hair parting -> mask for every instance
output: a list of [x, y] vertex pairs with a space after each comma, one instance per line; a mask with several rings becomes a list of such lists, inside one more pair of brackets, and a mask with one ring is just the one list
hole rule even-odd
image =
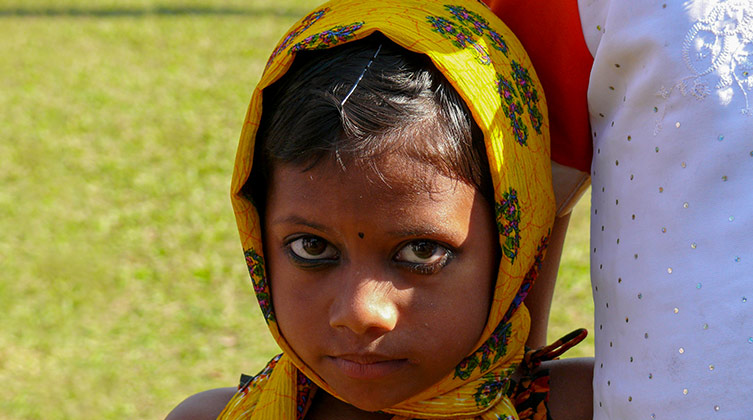
[[245, 193], [261, 208], [271, 172], [275, 165], [286, 164], [299, 165], [303, 172], [317, 165], [322, 159], [333, 158], [344, 171], [351, 164], [371, 167], [381, 179], [379, 165], [384, 157], [395, 156], [432, 166], [443, 174], [476, 187], [489, 202], [493, 203], [493, 188], [489, 173], [483, 136], [464, 101], [427, 56], [405, 50], [378, 32], [369, 37], [329, 49], [298, 52], [293, 65], [282, 78], [264, 90], [263, 113], [256, 140], [255, 160], [251, 176], [244, 186]]

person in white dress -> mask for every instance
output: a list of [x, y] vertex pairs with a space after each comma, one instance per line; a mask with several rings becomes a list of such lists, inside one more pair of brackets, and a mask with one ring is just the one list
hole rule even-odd
[[[564, 149], [574, 156], [585, 138], [576, 125], [590, 122], [593, 151], [591, 163], [591, 276], [595, 310], [594, 419], [600, 420], [629, 419], [753, 419], [753, 405], [749, 400], [753, 385], [753, 0], [488, 0], [492, 9], [507, 22], [525, 45], [543, 84], [553, 121], [562, 115], [569, 124], [553, 125], [552, 150]], [[533, 327], [529, 345], [543, 344], [554, 275], [548, 275], [531, 293]], [[555, 175], [555, 192], [589, 167], [565, 163], [567, 154], [559, 159], [574, 170]]]
[[591, 231], [591, 269], [595, 314], [594, 419], [744, 419], [753, 417], [753, 405], [748, 397], [753, 391], [753, 102], [753, 0], [654, 1], [579, 0], [584, 38], [594, 58], [588, 92], [588, 99], [593, 140]]

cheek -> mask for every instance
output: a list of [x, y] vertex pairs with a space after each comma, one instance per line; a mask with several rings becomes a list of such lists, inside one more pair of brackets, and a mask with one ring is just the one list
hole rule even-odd
[[466, 293], [455, 294], [455, 298], [440, 310], [432, 311], [434, 315], [424, 323], [426, 333], [416, 333], [415, 335], [420, 341], [422, 348], [423, 367], [426, 377], [430, 378], [430, 382], [434, 383], [452, 372], [461, 361], [475, 350], [486, 323], [488, 308], [486, 300], [487, 293]]
[[456, 358], [453, 363], [457, 363], [474, 349], [481, 335], [486, 324], [491, 304], [491, 285], [494, 274], [488, 267], [478, 270], [478, 266], [455, 271], [452, 277], [446, 280], [451, 283], [428, 304], [424, 306], [426, 316], [424, 325], [432, 332], [430, 340], [438, 340], [435, 344], [429, 347], [443, 350], [436, 353], [446, 352], [450, 358]]
[[467, 351], [471, 351], [481, 335], [486, 324], [491, 306], [494, 286], [496, 278], [496, 269], [493, 259], [477, 261], [462, 274], [464, 281], [460, 291], [453, 295], [454, 299], [452, 304], [458, 318], [456, 324], [464, 340], [470, 347]]
[[302, 284], [295, 271], [291, 269], [286, 256], [281, 253], [270, 252], [268, 256], [268, 272], [274, 311], [279, 328], [288, 343], [295, 347], [297, 342], [307, 340], [307, 332], [312, 330], [313, 321], [322, 315], [316, 314], [314, 298], [315, 295]]
[[[490, 306], [490, 298], [485, 286], [484, 291], [480, 290], [475, 291], [467, 290], [465, 294], [460, 295], [463, 299], [456, 299], [454, 306], [454, 311], [456, 315], [454, 325], [456, 332], [468, 346], [473, 347], [480, 337], [482, 333], [487, 320]], [[470, 351], [471, 347], [466, 350]]]
[[321, 323], [323, 315], [317, 312], [313, 304], [299, 293], [284, 293], [273, 294], [273, 298], [277, 323], [282, 337], [298, 356], [302, 358], [308, 365], [313, 366], [316, 350], [321, 349], [323, 338], [327, 336], [326, 326]]
[[459, 289], [454, 296], [453, 305], [458, 308], [467, 312], [469, 317], [477, 318], [481, 317], [485, 321], [491, 306], [493, 293], [497, 274], [496, 265], [492, 258], [477, 258], [474, 262], [467, 264], [462, 271], [457, 274], [456, 278], [461, 279]]

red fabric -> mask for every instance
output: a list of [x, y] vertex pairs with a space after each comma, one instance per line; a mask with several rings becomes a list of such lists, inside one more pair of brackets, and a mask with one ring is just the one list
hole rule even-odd
[[549, 111], [552, 152], [552, 159], [561, 164], [589, 173], [593, 150], [590, 132], [587, 102], [587, 89], [593, 59], [587, 48], [582, 32], [576, 0], [485, 0], [490, 7], [517, 36], [529, 55], [544, 89]]

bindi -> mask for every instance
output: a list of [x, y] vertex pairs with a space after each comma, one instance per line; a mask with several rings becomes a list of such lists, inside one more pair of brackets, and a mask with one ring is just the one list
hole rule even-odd
[[365, 235], [364, 234], [363, 232], [358, 232], [358, 234], [359, 238], [363, 239]]

